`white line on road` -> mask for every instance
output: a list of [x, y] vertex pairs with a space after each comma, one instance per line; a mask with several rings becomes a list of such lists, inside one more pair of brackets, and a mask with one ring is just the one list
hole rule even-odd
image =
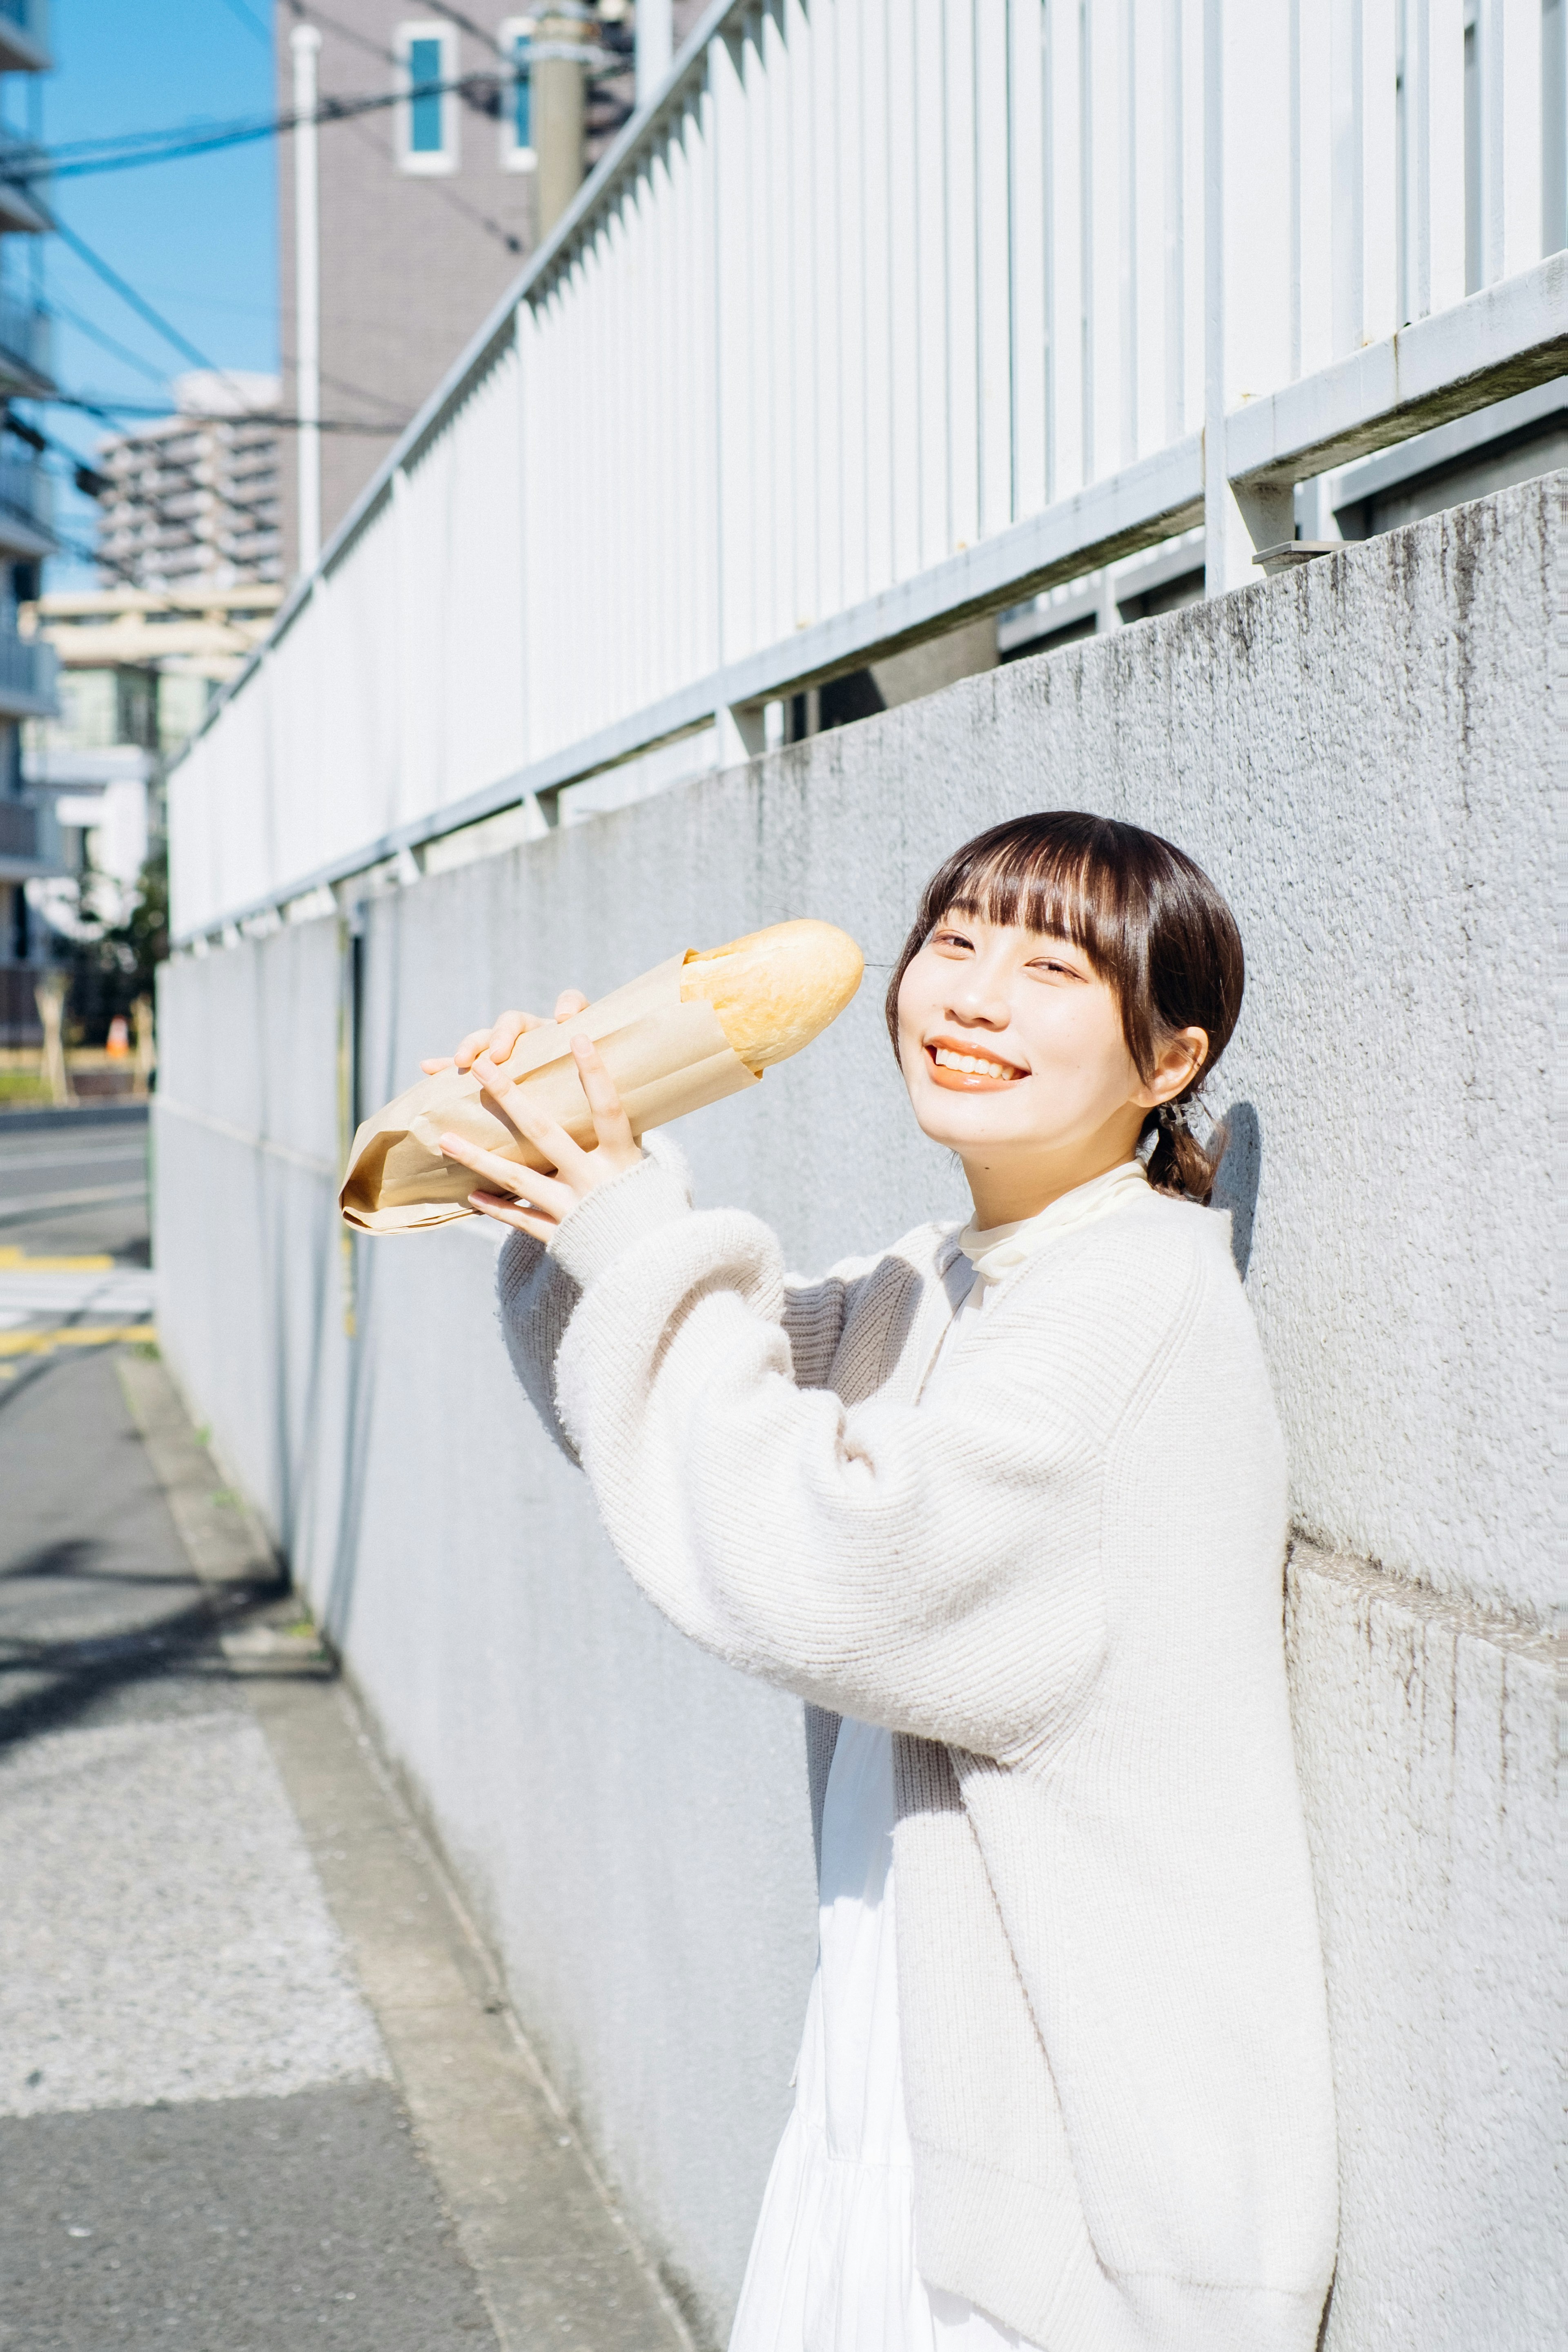
[[0, 1202], [0, 1224], [19, 1223], [38, 1214], [58, 1210], [145, 1198], [147, 1187], [144, 1181], [136, 1184], [91, 1188]]
[[0, 1169], [8, 1172], [29, 1173], [40, 1169], [76, 1168], [96, 1168], [119, 1163], [143, 1164], [146, 1157], [144, 1148], [139, 1145], [95, 1150], [81, 1150], [68, 1154], [31, 1155], [0, 1143]]

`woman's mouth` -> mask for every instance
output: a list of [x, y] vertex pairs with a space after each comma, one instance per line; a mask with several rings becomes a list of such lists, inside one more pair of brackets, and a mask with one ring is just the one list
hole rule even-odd
[[963, 1051], [943, 1044], [928, 1044], [925, 1049], [933, 1083], [945, 1089], [971, 1092], [995, 1091], [1022, 1080], [1028, 1074], [1012, 1065], [983, 1054]]

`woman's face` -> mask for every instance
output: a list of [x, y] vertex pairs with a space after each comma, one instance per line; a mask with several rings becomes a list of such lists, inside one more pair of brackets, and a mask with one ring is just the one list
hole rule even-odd
[[954, 912], [939, 924], [906, 970], [898, 1000], [900, 1056], [914, 1112], [925, 1135], [961, 1154], [983, 1223], [1007, 1223], [1132, 1155], [1146, 1109], [1181, 1089], [1207, 1045], [1200, 1031], [1185, 1031], [1163, 1057], [1152, 1084], [1142, 1081], [1126, 1044], [1117, 996], [1079, 948], [1066, 940]]

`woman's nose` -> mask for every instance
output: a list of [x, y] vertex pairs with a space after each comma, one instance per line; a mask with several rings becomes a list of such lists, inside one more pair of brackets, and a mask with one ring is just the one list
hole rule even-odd
[[1010, 1007], [1005, 996], [978, 981], [954, 992], [947, 1009], [950, 1017], [960, 1023], [994, 1029], [1006, 1028], [1010, 1020]]

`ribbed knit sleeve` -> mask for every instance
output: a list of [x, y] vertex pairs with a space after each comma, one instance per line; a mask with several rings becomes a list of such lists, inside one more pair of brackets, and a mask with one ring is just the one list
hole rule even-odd
[[647, 1230], [634, 1246], [609, 1249], [591, 1201], [558, 1234], [552, 1253], [583, 1289], [557, 1360], [561, 1417], [592, 1480], [609, 1534], [632, 1574], [674, 1623], [714, 1653], [825, 1707], [994, 1758], [1036, 1753], [1069, 1727], [1093, 1687], [1105, 1646], [1100, 1548], [1105, 1463], [1116, 1425], [1169, 1350], [1203, 1279], [1199, 1256], [1163, 1230], [1142, 1250], [1073, 1237], [1054, 1253], [1048, 1327], [1021, 1283], [987, 1315], [983, 1346], [959, 1341], [951, 1376], [921, 1405], [879, 1394], [848, 1407], [833, 1391], [798, 1387], [784, 1323], [786, 1279], [769, 1230], [740, 1212], [699, 1213]]
[[[499, 1255], [497, 1293], [503, 1335], [517, 1378], [552, 1438], [574, 1464], [577, 1449], [561, 1425], [555, 1397], [555, 1360], [583, 1289], [570, 1265], [579, 1256], [599, 1269], [651, 1232], [689, 1211], [690, 1179], [684, 1160], [673, 1144], [657, 1131], [645, 1137], [645, 1161], [592, 1194], [574, 1212], [563, 1230], [569, 1258], [519, 1230], [511, 1232]], [[824, 1387], [829, 1379], [851, 1303], [880, 1262], [874, 1257], [846, 1261], [820, 1278], [785, 1276], [783, 1322], [791, 1348], [795, 1379], [803, 1387]]]
[[[515, 1373], [550, 1436], [573, 1463], [579, 1461], [576, 1447], [562, 1425], [556, 1403], [555, 1366], [561, 1344], [581, 1295], [581, 1284], [551, 1249], [530, 1234], [513, 1229], [500, 1251], [497, 1272], [497, 1295], [503, 1336]], [[607, 1259], [660, 1224], [687, 1214], [690, 1206], [690, 1176], [683, 1156], [673, 1143], [656, 1130], [644, 1138], [644, 1160], [610, 1183], [597, 1189], [572, 1215], [574, 1225], [586, 1217], [599, 1253]]]

